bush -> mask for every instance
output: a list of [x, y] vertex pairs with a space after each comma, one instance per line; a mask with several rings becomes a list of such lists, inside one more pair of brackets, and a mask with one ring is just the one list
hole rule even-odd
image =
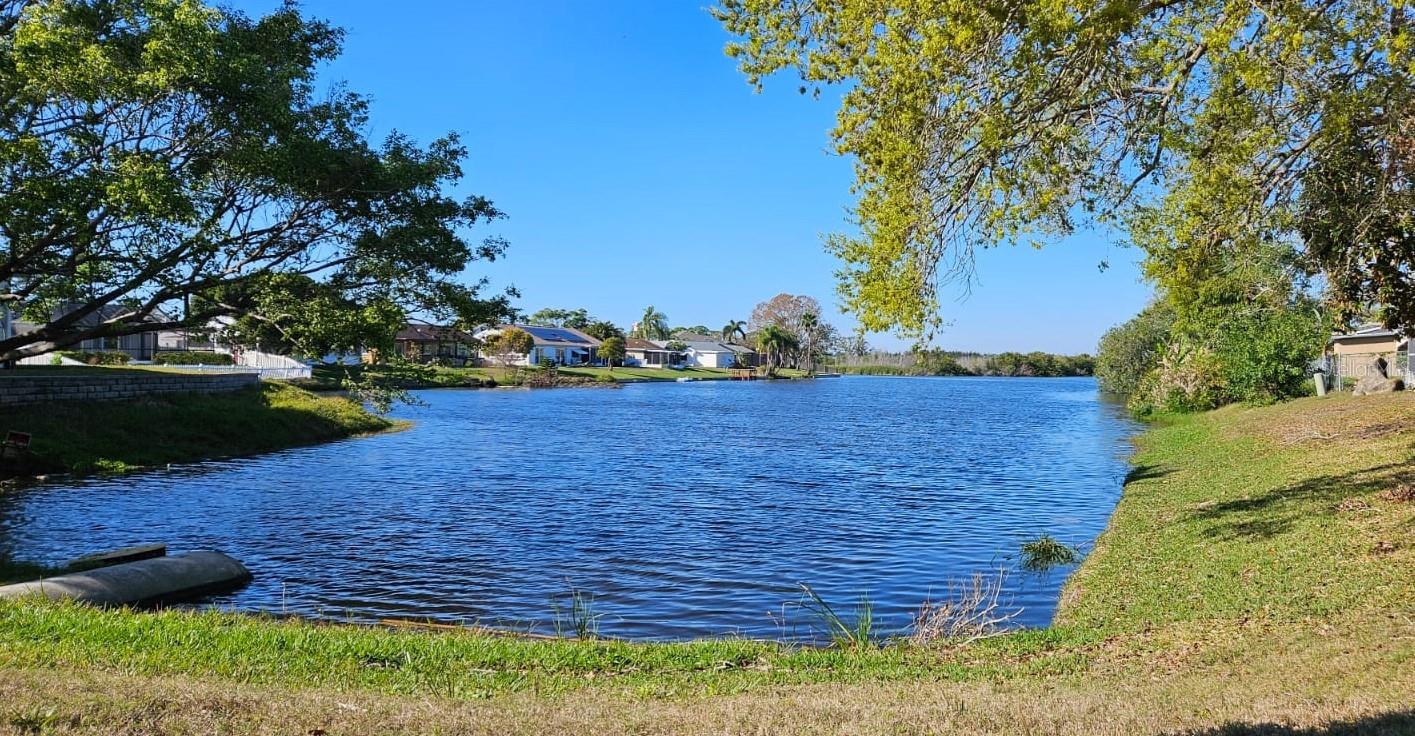
[[1101, 339], [1097, 356], [1094, 361], [1094, 371], [1102, 390], [1128, 398], [1140, 391], [1142, 382], [1156, 366], [1170, 340], [1175, 317], [1171, 308], [1163, 302], [1154, 302], [1132, 319], [1107, 331]]
[[86, 351], [67, 350], [56, 353], [62, 357], [72, 359], [90, 365], [125, 365], [130, 361], [130, 357], [127, 353], [119, 351]]
[[1156, 411], [1175, 412], [1203, 411], [1216, 408], [1230, 400], [1226, 390], [1222, 364], [1218, 357], [1210, 350], [1176, 344], [1169, 347], [1156, 367], [1146, 373], [1126, 404], [1136, 414], [1149, 414]]
[[153, 363], [161, 365], [234, 365], [234, 361], [231, 355], [223, 353], [181, 351], [183, 352], [167, 352], [157, 353], [153, 359]]
[[1229, 320], [1216, 339], [1216, 354], [1220, 361], [1228, 391], [1234, 400], [1252, 403], [1268, 403], [1304, 395], [1310, 386], [1311, 362], [1320, 355], [1323, 345], [1322, 321], [1314, 310], [1295, 307], [1279, 311], [1261, 312]]

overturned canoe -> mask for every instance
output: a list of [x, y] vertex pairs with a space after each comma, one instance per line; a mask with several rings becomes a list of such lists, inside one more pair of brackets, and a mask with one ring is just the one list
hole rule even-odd
[[175, 556], [151, 558], [28, 582], [0, 587], [0, 598], [15, 598], [27, 596], [40, 596], [52, 599], [69, 599], [101, 605], [137, 604], [184, 598], [233, 588], [250, 580], [251, 574], [240, 562], [220, 552], [198, 551]]

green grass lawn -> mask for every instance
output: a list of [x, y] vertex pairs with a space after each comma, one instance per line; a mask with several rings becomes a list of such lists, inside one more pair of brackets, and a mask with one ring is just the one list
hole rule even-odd
[[163, 394], [132, 401], [47, 403], [6, 409], [0, 416], [0, 430], [17, 430], [31, 433], [33, 458], [25, 465], [24, 472], [116, 472], [142, 467], [264, 452], [386, 430], [394, 427], [394, 422], [367, 412], [358, 403], [339, 397], [322, 397], [290, 385], [266, 381], [255, 388], [235, 392], [208, 394]]
[[965, 644], [887, 644], [819, 649], [733, 639], [672, 644], [514, 638], [478, 630], [429, 632], [283, 621], [223, 613], [101, 611], [81, 606], [24, 602], [0, 603], [0, 723], [61, 733], [212, 731], [259, 733], [309, 732], [448, 733], [1014, 733], [1332, 736], [1415, 732], [1415, 490], [1415, 395], [1306, 399], [1266, 408], [1235, 407], [1156, 425], [1139, 440], [1132, 473], [1108, 529], [1067, 585], [1055, 626]]

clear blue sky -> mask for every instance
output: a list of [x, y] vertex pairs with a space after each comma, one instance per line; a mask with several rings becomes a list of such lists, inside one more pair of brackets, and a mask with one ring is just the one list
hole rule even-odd
[[[379, 138], [396, 129], [424, 142], [448, 131], [458, 131], [471, 152], [463, 187], [492, 199], [509, 217], [483, 232], [503, 235], [512, 243], [507, 258], [469, 271], [522, 291], [521, 308], [581, 308], [626, 326], [650, 303], [666, 313], [672, 324], [718, 327], [728, 319], [746, 319], [754, 305], [780, 292], [813, 295], [826, 305], [833, 323], [850, 330], [855, 322], [835, 309], [834, 260], [821, 247], [821, 234], [846, 229], [852, 174], [849, 161], [828, 153], [836, 98], [802, 98], [793, 79], [781, 78], [756, 95], [721, 51], [727, 36], [699, 2], [672, 0], [589, 2], [436, 2], [432, 0], [307, 0], [304, 11], [347, 29], [344, 55], [323, 73], [329, 83], [340, 81], [373, 98], [369, 135]], [[1150, 290], [1139, 282], [1135, 251], [1110, 245], [1102, 235], [1090, 234], [1037, 250], [1026, 247], [994, 249], [978, 256], [978, 281], [964, 300], [945, 299], [942, 345], [951, 349], [1091, 352], [1102, 331], [1140, 310]], [[230, 5], [254, 15], [277, 7], [278, 0], [237, 0]], [[892, 349], [906, 344], [889, 336], [871, 336], [871, 344]], [[1103, 258], [1112, 265], [1104, 274], [1096, 267]]]

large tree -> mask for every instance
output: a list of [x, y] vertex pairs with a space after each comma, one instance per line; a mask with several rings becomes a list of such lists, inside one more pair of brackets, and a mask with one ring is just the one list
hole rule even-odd
[[[925, 334], [937, 321], [939, 286], [951, 277], [969, 274], [975, 248], [1018, 242], [1040, 243], [1092, 224], [1118, 227], [1147, 252], [1147, 273], [1162, 290], [1182, 290], [1266, 254], [1267, 243], [1293, 237], [1297, 202], [1307, 172], [1354, 137], [1381, 150], [1400, 148], [1410, 121], [1415, 44], [1404, 3], [1385, 0], [1245, 0], [1046, 2], [1031, 0], [723, 0], [714, 13], [736, 37], [727, 49], [756, 86], [783, 68], [797, 71], [806, 93], [837, 83], [844, 90], [834, 135], [837, 152], [853, 157], [860, 196], [854, 212], [859, 235], [833, 236], [828, 245], [843, 261], [841, 295], [866, 329]], [[1371, 259], [1350, 259], [1347, 292], [1382, 292], [1381, 284], [1399, 280], [1380, 262], [1374, 278], [1363, 278]]]
[[753, 333], [757, 332], [772, 324], [783, 329], [795, 336], [802, 334], [802, 325], [805, 315], [810, 314], [820, 316], [821, 306], [817, 300], [809, 296], [803, 296], [781, 293], [764, 302], [757, 304], [750, 315], [747, 330]]
[[13, 360], [94, 338], [206, 324], [213, 316], [244, 316], [258, 305], [222, 298], [260, 290], [236, 288], [273, 275], [311, 278], [326, 286], [330, 301], [357, 308], [384, 305], [473, 324], [492, 320], [508, 306], [458, 278], [471, 260], [499, 256], [505, 244], [497, 238], [469, 242], [467, 229], [502, 216], [490, 202], [478, 196], [454, 200], [445, 190], [460, 179], [465, 150], [452, 135], [422, 146], [395, 132], [378, 144], [368, 141], [365, 98], [342, 89], [315, 93], [315, 68], [339, 54], [341, 31], [302, 16], [292, 4], [258, 19], [191, 0], [0, 0], [0, 306], [22, 313], [39, 327], [26, 335], [0, 336], [0, 359]]

